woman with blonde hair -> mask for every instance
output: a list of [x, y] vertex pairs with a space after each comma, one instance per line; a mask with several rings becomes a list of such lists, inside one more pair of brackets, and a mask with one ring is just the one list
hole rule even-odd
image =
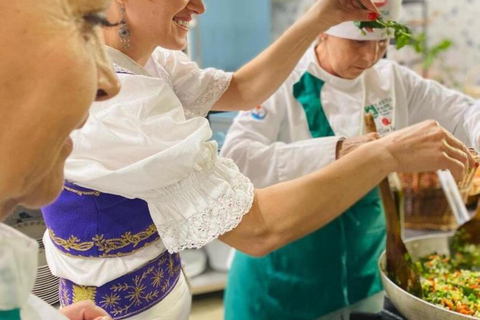
[[[37, 208], [54, 200], [62, 189], [64, 164], [65, 160], [72, 150], [72, 142], [69, 137], [71, 131], [81, 126], [88, 116], [88, 109], [93, 101], [103, 101], [114, 96], [119, 91], [119, 84], [104, 51], [103, 43], [100, 39], [100, 25], [109, 25], [103, 14], [110, 4], [110, 0], [86, 0], [82, 1], [52, 0], [39, 1], [27, 0], [0, 1], [0, 9], [3, 15], [3, 23], [0, 41], [4, 47], [0, 52], [0, 95], [2, 102], [0, 109], [0, 220], [4, 221], [17, 205]], [[76, 304], [58, 311], [30, 293], [34, 284], [37, 266], [38, 248], [37, 242], [5, 224], [0, 224], [0, 319], [5, 320], [56, 320], [64, 319], [79, 320], [110, 319], [104, 310], [87, 301]]]
[[[87, 298], [94, 301], [116, 319], [188, 319], [191, 296], [183, 274], [178, 252], [187, 248], [198, 248], [217, 238], [249, 254], [261, 256], [321, 227], [362, 196], [390, 171], [450, 168], [458, 175], [470, 164], [461, 143], [433, 124], [425, 123], [377, 142], [369, 149], [361, 149], [328, 168], [303, 178], [262, 190], [255, 190], [249, 180], [241, 174], [231, 160], [217, 157], [217, 143], [210, 141], [211, 130], [204, 116], [210, 109], [221, 110], [247, 108], [265, 100], [280, 85], [318, 33], [341, 21], [374, 19], [377, 15], [370, 0], [321, 0], [281, 38], [258, 57], [233, 74], [213, 69], [201, 70], [178, 50], [185, 46], [189, 22], [194, 14], [202, 14], [205, 9], [201, 0], [163, 0], [145, 1], [117, 0], [110, 8], [108, 16], [112, 21], [120, 20], [119, 27], [105, 30], [107, 49], [122, 84], [122, 91], [112, 100], [94, 104], [84, 127], [73, 134], [75, 148], [66, 165], [64, 191], [55, 203], [42, 209], [49, 230], [44, 237], [48, 261], [53, 273], [61, 278], [60, 297], [64, 306]], [[417, 159], [411, 159], [411, 151], [417, 152]]]

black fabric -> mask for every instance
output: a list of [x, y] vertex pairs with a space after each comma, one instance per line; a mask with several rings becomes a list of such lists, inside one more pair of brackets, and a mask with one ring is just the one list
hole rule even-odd
[[388, 298], [386, 296], [384, 303], [384, 310], [377, 314], [365, 313], [355, 312], [350, 315], [350, 320], [408, 320], [402, 316], [396, 309]]

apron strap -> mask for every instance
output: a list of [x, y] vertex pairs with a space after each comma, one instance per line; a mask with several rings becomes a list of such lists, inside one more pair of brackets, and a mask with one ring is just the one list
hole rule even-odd
[[315, 77], [309, 73], [307, 71], [293, 87], [293, 95], [300, 103], [304, 109], [311, 134], [313, 138], [336, 136], [330, 125], [323, 109], [321, 98], [321, 91], [325, 83], [324, 81]]
[[0, 319], [3, 320], [21, 320], [20, 313], [20, 309], [13, 309], [15, 310], [1, 311], [0, 312]]

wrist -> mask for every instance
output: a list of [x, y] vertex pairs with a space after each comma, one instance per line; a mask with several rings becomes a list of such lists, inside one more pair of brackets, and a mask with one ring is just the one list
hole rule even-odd
[[323, 5], [323, 1], [318, 1], [304, 16], [299, 22], [304, 21], [307, 25], [307, 27], [313, 31], [317, 37], [321, 33], [326, 31], [333, 26], [338, 24], [331, 20], [331, 15], [328, 15], [324, 12], [326, 11]]
[[393, 172], [401, 171], [401, 168], [399, 168], [399, 165], [392, 153], [387, 141], [383, 139], [380, 139], [375, 141], [368, 144], [371, 149], [372, 147], [373, 153], [374, 158], [375, 156], [375, 163], [378, 163], [380, 169], [385, 176]]

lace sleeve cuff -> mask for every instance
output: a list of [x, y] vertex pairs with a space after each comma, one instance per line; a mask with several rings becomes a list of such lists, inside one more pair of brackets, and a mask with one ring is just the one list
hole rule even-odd
[[241, 174], [231, 159], [217, 158], [209, 166], [174, 185], [158, 191], [156, 199], [146, 199], [154, 222], [165, 246], [172, 253], [191, 248], [199, 248], [238, 226], [242, 218], [251, 208], [254, 196], [254, 188], [250, 180]]
[[216, 103], [229, 87], [231, 80], [233, 76], [233, 73], [229, 73], [219, 70], [215, 70], [215, 74], [214, 74], [210, 83], [199, 97], [190, 105], [185, 105], [185, 114], [187, 118], [199, 117], [205, 117], [212, 107]]

